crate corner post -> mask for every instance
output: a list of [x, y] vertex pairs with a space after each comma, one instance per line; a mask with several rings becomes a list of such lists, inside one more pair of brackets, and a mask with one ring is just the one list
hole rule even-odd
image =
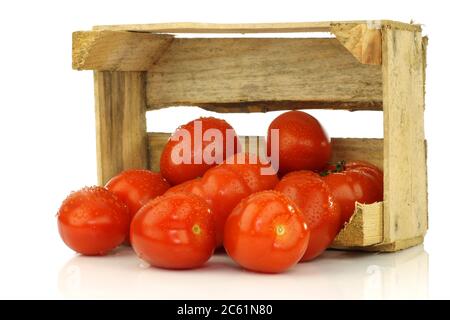
[[146, 72], [126, 71], [94, 71], [96, 129], [97, 151], [97, 165], [98, 183], [103, 186], [110, 178], [123, 170], [131, 168], [148, 168], [148, 147], [146, 125], [145, 86]]
[[425, 76], [424, 72], [425, 56], [421, 30], [410, 30], [386, 25], [382, 31], [382, 51], [384, 134], [384, 179], [385, 183], [384, 192], [384, 242], [374, 248], [379, 251], [396, 251], [422, 243], [428, 227], [427, 198], [426, 156], [424, 130], [424, 94]]

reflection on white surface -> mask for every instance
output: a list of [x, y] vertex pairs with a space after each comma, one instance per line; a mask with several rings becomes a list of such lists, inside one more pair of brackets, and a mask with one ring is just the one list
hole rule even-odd
[[320, 258], [312, 262], [300, 264], [287, 273], [275, 275], [260, 274], [244, 271], [237, 266], [223, 253], [215, 255], [206, 266], [200, 269], [184, 271], [172, 271], [150, 267], [138, 259], [130, 248], [120, 248], [114, 254], [104, 257], [92, 257], [74, 256], [60, 271], [58, 281], [59, 290], [66, 298], [141, 299], [318, 299], [419, 299], [428, 297], [428, 255], [421, 245], [401, 252], [380, 254], [337, 251], [328, 251]]

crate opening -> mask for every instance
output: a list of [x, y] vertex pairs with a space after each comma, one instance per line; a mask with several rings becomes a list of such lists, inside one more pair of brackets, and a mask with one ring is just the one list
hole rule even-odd
[[[211, 116], [226, 120], [241, 136], [265, 136], [270, 123], [274, 118], [288, 110], [266, 112], [240, 113], [220, 113], [202, 109], [198, 107], [182, 106], [146, 111], [147, 132], [164, 132], [171, 133], [180, 125], [201, 117], [207, 117]], [[361, 137], [370, 138], [383, 138], [383, 113], [375, 111], [352, 112], [348, 112], [344, 110], [331, 110], [315, 109], [303, 110], [299, 108], [295, 110], [301, 110], [310, 114], [316, 118], [322, 125], [330, 137], [334, 137], [357, 138]], [[342, 123], [348, 124], [342, 127]]]

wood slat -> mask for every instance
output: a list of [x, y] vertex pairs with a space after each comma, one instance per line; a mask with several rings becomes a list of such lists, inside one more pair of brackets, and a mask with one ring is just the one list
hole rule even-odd
[[[220, 107], [220, 111], [235, 112], [280, 108], [316, 107], [334, 109], [369, 110], [382, 110], [382, 88], [381, 65], [362, 65], [335, 39], [298, 39], [250, 38], [218, 39], [196, 38], [193, 39], [175, 39], [169, 48], [147, 74], [147, 104], [150, 109], [172, 106], [185, 105]], [[260, 109], [256, 108], [260, 104]]]
[[98, 181], [99, 185], [103, 185], [113, 176], [128, 168], [146, 168], [148, 164], [148, 150], [146, 128], [144, 94], [145, 73], [137, 72], [103, 72], [99, 71], [94, 73], [96, 112], [97, 163]]
[[356, 205], [355, 212], [351, 219], [336, 237], [332, 245], [333, 248], [363, 247], [375, 245], [381, 243], [383, 240], [383, 203], [381, 202], [366, 205], [357, 203]]
[[[361, 160], [368, 161], [382, 168], [383, 166], [383, 139], [369, 138], [332, 138], [331, 143], [333, 148], [333, 152], [331, 161], [335, 162], [343, 160]], [[150, 166], [151, 170], [159, 171], [159, 160], [162, 150], [170, 136], [170, 133], [152, 132], [147, 134], [149, 143], [150, 155]], [[250, 136], [240, 136], [241, 145], [248, 150], [249, 140], [256, 141], [265, 141], [264, 137]], [[265, 143], [259, 143], [255, 152], [257, 151], [261, 154], [265, 154]]]
[[383, 139], [371, 138], [334, 138], [331, 140], [332, 148], [333, 152], [331, 161], [336, 162], [344, 160], [358, 160], [367, 161], [376, 165], [381, 169], [383, 169]]
[[424, 138], [424, 60], [424, 49], [420, 32], [414, 32], [388, 29], [383, 32], [383, 61], [384, 139], [384, 179], [385, 183], [384, 194], [385, 203], [384, 208], [384, 224], [385, 244], [397, 242], [417, 244], [413, 241], [407, 241], [424, 235], [427, 229], [427, 200], [425, 143]]
[[278, 33], [301, 32], [330, 32], [332, 26], [339, 24], [367, 24], [374, 28], [378, 28], [387, 27], [408, 30], [420, 30], [422, 26], [415, 24], [410, 24], [387, 20], [363, 20], [359, 21], [336, 21], [314, 22], [267, 23], [226, 24], [210, 23], [195, 23], [191, 22], [169, 23], [143, 24], [107, 25], [94, 26], [94, 30], [118, 30], [137, 31], [159, 33]]
[[132, 32], [110, 31], [79, 31], [72, 34], [72, 65], [73, 69], [82, 70], [95, 70], [102, 71], [106, 70], [113, 71], [117, 70], [128, 71], [141, 71], [150, 69], [151, 65], [156, 61], [170, 44], [172, 40], [173, 36], [167, 35], [160, 35]]

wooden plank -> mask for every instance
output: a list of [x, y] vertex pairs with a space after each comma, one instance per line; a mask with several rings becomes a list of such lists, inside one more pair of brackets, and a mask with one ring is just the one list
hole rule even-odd
[[164, 147], [171, 135], [170, 133], [153, 132], [147, 134], [149, 150], [149, 169], [156, 172], [160, 172], [160, 158]]
[[152, 68], [147, 77], [147, 102], [149, 109], [180, 105], [225, 106], [236, 112], [242, 111], [242, 106], [268, 105], [290, 107], [295, 105], [304, 107], [320, 105], [321, 108], [363, 110], [381, 110], [382, 102], [382, 88], [381, 65], [362, 65], [335, 39], [291, 39], [261, 38], [235, 38], [221, 39], [195, 38], [193, 39], [175, 39], [169, 48]]
[[351, 249], [352, 251], [379, 252], [395, 252], [409, 248], [415, 246], [422, 244], [424, 241], [424, 236], [418, 236], [410, 239], [398, 240], [394, 242], [390, 243], [381, 243], [372, 245], [362, 246], [356, 246], [340, 245], [332, 244], [331, 249], [347, 250]]
[[172, 41], [173, 36], [167, 35], [158, 35], [134, 32], [110, 31], [79, 31], [72, 34], [72, 65], [73, 69], [81, 70], [138, 71], [144, 71], [150, 69], [151, 65], [155, 62], [168, 47]]
[[387, 29], [383, 31], [383, 90], [384, 112], [384, 179], [385, 183], [384, 192], [384, 244], [407, 242], [411, 239], [416, 239], [423, 236], [427, 229], [427, 199], [426, 176], [426, 163], [424, 133], [424, 82], [423, 49], [421, 33], [401, 30]]
[[420, 235], [412, 238], [406, 239], [397, 240], [394, 242], [383, 244], [373, 246], [365, 248], [365, 251], [387, 252], [394, 252], [412, 247], [423, 243], [424, 239], [424, 235]]
[[[208, 111], [219, 113], [250, 113], [257, 112], [264, 113], [272, 111], [277, 111], [303, 109], [322, 109], [337, 110], [360, 111], [365, 110], [378, 111], [382, 110], [382, 101], [364, 102], [360, 102], [356, 101], [350, 102], [335, 101], [331, 102], [323, 101], [253, 101], [249, 102], [229, 103], [207, 103], [205, 104], [201, 103], [194, 105]], [[170, 106], [149, 106], [147, 110], [156, 110], [168, 107]], [[184, 106], [181, 103], [180, 106]]]
[[330, 32], [332, 26], [338, 24], [367, 24], [375, 28], [387, 27], [392, 28], [416, 31], [421, 31], [421, 26], [417, 24], [410, 24], [387, 20], [367, 20], [363, 21], [336, 21], [314, 22], [267, 23], [228, 24], [208, 23], [195, 23], [191, 22], [169, 23], [141, 24], [109, 25], [94, 26], [93, 30], [118, 30], [137, 31], [159, 33], [278, 33], [301, 32]]
[[[383, 139], [367, 138], [332, 138], [331, 141], [333, 148], [332, 161], [351, 160], [361, 160], [368, 161], [382, 168], [383, 164]], [[150, 167], [152, 170], [159, 171], [159, 160], [162, 150], [170, 136], [170, 133], [152, 132], [148, 134], [150, 154]], [[264, 141], [264, 137], [258, 136], [251, 137], [247, 136], [240, 136], [241, 144], [247, 148], [249, 139]], [[265, 144], [259, 144], [257, 151], [264, 155], [265, 150]]]
[[383, 169], [383, 139], [369, 138], [333, 138], [331, 140], [332, 148], [333, 152], [331, 161], [336, 162], [344, 160], [358, 160], [367, 161], [376, 165], [381, 169]]
[[351, 219], [336, 237], [332, 245], [332, 248], [340, 248], [363, 247], [370, 246], [381, 243], [383, 240], [383, 202], [379, 202], [367, 205], [356, 203], [355, 212]]
[[148, 151], [145, 114], [145, 73], [139, 72], [103, 72], [99, 71], [94, 73], [96, 110], [97, 163], [98, 173], [98, 183], [103, 186], [111, 177], [125, 169], [132, 168], [146, 168], [148, 164]]

